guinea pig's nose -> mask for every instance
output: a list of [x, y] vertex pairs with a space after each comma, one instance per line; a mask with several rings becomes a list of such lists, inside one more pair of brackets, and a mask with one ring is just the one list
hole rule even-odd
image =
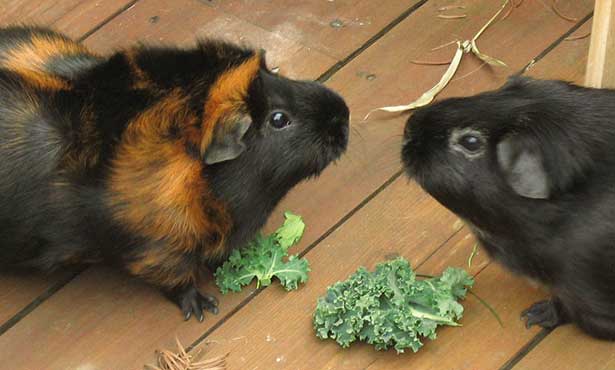
[[407, 121], [404, 128], [403, 137], [403, 141], [404, 145], [408, 142], [410, 141], [411, 135], [411, 126], [410, 121]]
[[339, 115], [341, 116], [336, 116], [327, 122], [325, 131], [326, 141], [329, 145], [340, 148], [344, 148], [347, 146], [349, 133], [349, 116], [343, 116]]

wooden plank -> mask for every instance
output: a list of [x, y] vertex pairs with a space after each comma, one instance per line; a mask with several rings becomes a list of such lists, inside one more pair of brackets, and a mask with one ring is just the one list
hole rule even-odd
[[[130, 0], [112, 0], [101, 2], [79, 0], [57, 1], [46, 0], [40, 1], [22, 0], [0, 1], [0, 27], [15, 23], [31, 23], [53, 27], [76, 38], [80, 37], [123, 8]], [[45, 292], [54, 284], [66, 276], [65, 274], [56, 274], [48, 277], [36, 272], [22, 272], [18, 273], [1, 271], [0, 276], [0, 325], [24, 308], [37, 297]]]
[[[536, 78], [545, 79], [560, 79], [580, 84], [584, 83], [590, 39], [587, 33], [591, 32], [592, 23], [591, 18], [568, 38], [570, 39], [563, 41], [552, 51], [545, 57], [543, 61], [532, 66], [525, 74]], [[552, 67], [557, 64], [557, 68]]]
[[[0, 338], [0, 355], [27, 353], [28, 358], [20, 359], [22, 365], [37, 368], [54, 360], [51, 367], [70, 368], [84, 363], [105, 368], [133, 368], [151, 360], [154, 348], [172, 348], [174, 334], [187, 344], [217, 323], [217, 318], [209, 317], [203, 325], [181, 322], [173, 306], [159, 297], [151, 301], [141, 298], [119, 305], [113, 313], [86, 307], [95, 305], [89, 292], [94, 292], [112, 301], [116, 290], [125, 285], [125, 295], [144, 294], [140, 286], [134, 287], [124, 280], [124, 285], [116, 285], [86, 275], [79, 278]], [[437, 81], [443, 72], [442, 68], [409, 65], [408, 60], [429, 57], [427, 50], [450, 40], [454, 32], [468, 38], [498, 9], [495, 3], [475, 0], [466, 2], [472, 17], [452, 22], [436, 18], [433, 9], [420, 10], [332, 78], [330, 85], [346, 95], [355, 117], [360, 117], [373, 107], [413, 99]], [[281, 210], [290, 209], [304, 216], [309, 228], [298, 250], [304, 248], [319, 237], [380, 186], [399, 169], [398, 153], [404, 117], [381, 119], [377, 117], [372, 122], [355, 125], [348, 156], [339, 165], [328, 170], [318, 181], [305, 183], [293, 191], [272, 218], [272, 224], [278, 224]], [[528, 2], [515, 13], [517, 18], [510, 18], [489, 30], [480, 44], [484, 51], [504, 59], [514, 68], [520, 68], [571, 26], [537, 3]], [[509, 71], [490, 72], [484, 67], [472, 76], [472, 84], [453, 83], [447, 93], [460, 95], [496, 86], [501, 83]], [[63, 311], [62, 319], [74, 325], [70, 335], [59, 332], [54, 336], [54, 346], [50, 347], [41, 342], [34, 342], [31, 333], [47, 333], [60, 317], [45, 312]], [[250, 292], [224, 297], [221, 308], [224, 314], [230, 312], [242, 297]], [[113, 336], [113, 342], [105, 341], [97, 333], [111, 333], [111, 328], [134, 328]], [[407, 35], [418, 29], [429, 29], [433, 31], [423, 37], [409, 40]], [[477, 65], [472, 58], [463, 63], [460, 76], [475, 69]], [[254, 300], [269, 299], [269, 294], [285, 294], [275, 289], [268, 289]], [[145, 320], [146, 315], [161, 318], [154, 326]], [[439, 232], [423, 246], [446, 236], [446, 232]], [[84, 324], [83, 315], [91, 311], [87, 323], [96, 322], [95, 328]], [[416, 253], [425, 257], [432, 248], [425, 247]], [[589, 10], [582, 2], [577, 2], [578, 11]], [[433, 57], [450, 56], [451, 49]], [[355, 239], [344, 248], [357, 248]], [[31, 353], [28, 344], [38, 349], [36, 353]], [[350, 264], [346, 269], [354, 270], [357, 264]], [[369, 73], [376, 73], [375, 78], [365, 78]], [[328, 249], [325, 242], [316, 249]], [[509, 44], [515, 44], [519, 48], [511, 49]], [[409, 239], [413, 246], [417, 239]], [[298, 292], [291, 297], [302, 297]], [[241, 336], [241, 332], [228, 340]]]
[[615, 88], [615, 65], [612, 64], [615, 59], [615, 1], [611, 0], [600, 0], [595, 3], [594, 19], [592, 29], [591, 43], [588, 60], [585, 85], [598, 88]]
[[[378, 2], [370, 0], [344, 0], [310, 1], [293, 2], [292, 6], [285, 0], [246, 1], [238, 0], [208, 0], [204, 2], [216, 8], [264, 28], [275, 34], [283, 35], [340, 60], [354, 51], [404, 12], [422, 2], [422, 0], [388, 1]], [[428, 3], [424, 6], [434, 7]]]
[[[262, 293], [209, 337], [204, 345], [212, 356], [230, 352], [228, 368], [265, 369], [282, 368], [333, 369], [448, 369], [452, 368], [493, 369], [502, 364], [537, 333], [537, 329], [526, 330], [519, 318], [520, 311], [544, 294], [531, 287], [523, 280], [515, 278], [497, 266], [490, 266], [478, 275], [475, 292], [493, 305], [506, 324], [503, 328], [474, 297], [465, 301], [466, 313], [462, 321], [463, 328], [442, 328], [436, 342], [429, 342], [418, 354], [396, 355], [393, 351], [377, 352], [363, 343], [346, 350], [340, 348], [332, 341], [321, 341], [315, 337], [311, 321], [316, 299], [326, 293], [326, 286], [345, 278], [361, 264], [370, 268], [389, 256], [398, 254], [407, 258], [415, 265], [428, 258], [427, 262], [417, 270], [422, 273], [437, 274], [446, 266], [466, 266], [474, 241], [464, 229], [433, 255], [429, 256], [459, 225], [454, 217], [417, 188], [415, 184], [408, 185], [406, 179], [398, 179], [334, 233], [306, 255], [312, 265], [311, 281], [297, 293], [288, 294], [278, 289], [269, 289]], [[482, 252], [473, 262], [473, 272], [479, 272], [488, 262]], [[488, 344], [491, 352], [489, 357], [479, 350]], [[242, 341], [228, 341], [235, 337], [242, 337]]]
[[267, 58], [269, 66], [279, 66], [282, 73], [290, 77], [315, 79], [335, 62], [335, 60], [315, 50], [311, 50], [303, 45], [286, 37], [285, 35], [273, 33], [241, 20], [235, 16], [222, 13], [195, 0], [179, 0], [171, 2], [163, 0], [142, 0], [116, 18], [86, 40], [85, 44], [98, 52], [107, 53], [115, 49], [131, 45], [138, 41], [150, 44], [193, 45], [198, 38], [217, 37], [267, 50]]
[[595, 370], [610, 370], [615, 369], [615, 343], [606, 341], [597, 340], [589, 337], [573, 326], [568, 325], [563, 327], [558, 328], [550, 334], [535, 348], [516, 365], [512, 368], [518, 370], [536, 370], [551, 369], [584, 370], [588, 369]]
[[[94, 268], [80, 275], [69, 285], [58, 292], [49, 300], [0, 338], [0, 358], [12, 360], [0, 362], [0, 369], [35, 369], [58, 370], [82, 368], [87, 369], [141, 369], [145, 359], [153, 358], [155, 348], [151, 344], [163, 342], [170, 348], [174, 348], [174, 333], [187, 333], [193, 336], [178, 335], [178, 339], [187, 344], [205, 328], [194, 321], [184, 322], [178, 316], [177, 307], [169, 302], [154, 289], [138, 281], [128, 279], [109, 268]], [[239, 303], [238, 296], [231, 300], [234, 305]], [[13, 336], [16, 328], [20, 335]], [[208, 316], [207, 323], [214, 321]]]
[[8, 0], [0, 2], [0, 25], [17, 24], [34, 24], [50, 26], [62, 31], [73, 37], [78, 38], [124, 8], [132, 0], [108, 0], [102, 1], [80, 0], [65, 0], [61, 1], [47, 0], [36, 1], [30, 0]]
[[3, 271], [0, 275], [0, 326], [12, 317], [19, 312], [37, 297], [44, 293], [56, 282], [67, 276], [64, 274], [55, 274], [51, 276], [43, 276], [39, 273], [28, 271], [22, 271], [16, 272], [12, 271], [8, 272]]

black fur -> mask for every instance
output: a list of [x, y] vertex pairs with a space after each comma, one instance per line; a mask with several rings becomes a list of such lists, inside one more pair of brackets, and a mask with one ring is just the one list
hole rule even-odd
[[[416, 111], [406, 125], [402, 157], [408, 174], [441, 203], [467, 221], [482, 244], [492, 257], [514, 271], [538, 280], [552, 288], [553, 299], [535, 305], [523, 313], [529, 323], [551, 328], [570, 320], [594, 337], [615, 340], [615, 91], [584, 88], [559, 81], [540, 81], [515, 76], [501, 89], [471, 97], [448, 99]], [[460, 138], [467, 135], [477, 137], [481, 143], [478, 151], [469, 151]]]
[[[254, 56], [255, 51], [219, 41], [204, 41], [192, 49], [136, 47], [132, 50], [133, 60], [123, 50], [105, 58], [88, 54], [52, 58], [42, 71], [65, 82], [69, 87], [55, 90], [31, 85], [19, 72], [0, 67], [0, 227], [0, 267], [22, 265], [51, 270], [70, 264], [101, 262], [123, 265], [144, 251], [167, 247], [164, 240], [151, 240], [135, 234], [114, 220], [108, 201], [109, 195], [108, 183], [118, 144], [132, 119], [176, 90], [190, 97], [186, 110], [197, 115], [201, 121], [210, 86], [222, 73]], [[348, 137], [348, 109], [342, 98], [321, 85], [291, 80], [271, 73], [263, 62], [257, 77], [250, 85], [247, 102], [252, 124], [243, 138], [246, 149], [238, 158], [204, 167], [203, 174], [213, 194], [225, 204], [232, 220], [230, 235], [202, 235], [198, 256], [186, 254], [176, 266], [168, 267], [178, 271], [219, 261], [207, 254], [207, 248], [226, 238], [225, 250], [243, 246], [265, 222], [275, 206], [293, 186], [302, 180], [317, 175], [346, 149]], [[163, 289], [180, 306], [186, 315], [193, 313], [201, 320], [203, 308], [214, 312], [217, 302], [189, 285]], [[6, 51], [36, 35], [64, 37], [46, 29], [32, 28], [0, 29], [0, 66]], [[76, 166], [65, 159], [71, 153], [79, 155], [91, 150], [99, 154], [99, 161]], [[274, 129], [268, 122], [273, 111], [284, 111], [293, 122], [284, 129]], [[136, 63], [148, 79], [148, 87], [139, 87], [131, 63]], [[202, 204], [212, 222], [220, 219], [216, 209]], [[198, 146], [186, 144], [185, 151], [197, 159], [200, 154]], [[168, 131], [169, 141], [179, 135], [177, 126]]]

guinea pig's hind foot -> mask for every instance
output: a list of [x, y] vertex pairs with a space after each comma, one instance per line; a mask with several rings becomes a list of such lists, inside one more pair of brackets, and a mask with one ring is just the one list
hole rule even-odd
[[189, 320], [192, 315], [201, 323], [204, 319], [203, 311], [208, 311], [214, 314], [218, 314], [218, 300], [213, 295], [200, 293], [196, 287], [190, 285], [190, 286], [179, 288], [167, 294], [171, 300], [175, 302], [181, 309], [185, 320]]
[[536, 325], [547, 329], [551, 329], [567, 322], [568, 321], [560, 303], [555, 299], [551, 299], [537, 302], [522, 312], [521, 317], [522, 320], [526, 320], [526, 328], [530, 328], [531, 326]]

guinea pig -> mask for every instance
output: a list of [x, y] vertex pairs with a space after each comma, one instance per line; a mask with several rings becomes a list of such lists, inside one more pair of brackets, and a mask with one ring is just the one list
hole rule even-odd
[[103, 56], [88, 51], [85, 47], [54, 31], [38, 28], [14, 27], [0, 30], [0, 234], [0, 265], [5, 266], [25, 266], [51, 270], [92, 263], [110, 263], [157, 287], [180, 306], [186, 320], [193, 315], [202, 322], [204, 311], [218, 312], [216, 300], [212, 295], [199, 292], [196, 287], [205, 276], [207, 266], [221, 262], [232, 249], [245, 245], [264, 224], [277, 203], [300, 181], [317, 175], [345, 152], [348, 139], [349, 110], [341, 96], [315, 82], [290, 80], [267, 69], [264, 53], [218, 40], [205, 40], [190, 48], [134, 46]]
[[538, 281], [550, 288], [552, 298], [536, 303], [522, 313], [528, 327], [535, 324], [548, 329], [571, 321], [593, 337], [615, 341], [615, 90], [585, 88], [561, 81], [545, 81], [513, 76], [501, 89], [464, 98], [450, 98], [416, 111], [408, 120], [405, 128], [402, 158], [407, 174], [418, 182], [426, 192], [465, 221], [491, 257], [513, 271]]

